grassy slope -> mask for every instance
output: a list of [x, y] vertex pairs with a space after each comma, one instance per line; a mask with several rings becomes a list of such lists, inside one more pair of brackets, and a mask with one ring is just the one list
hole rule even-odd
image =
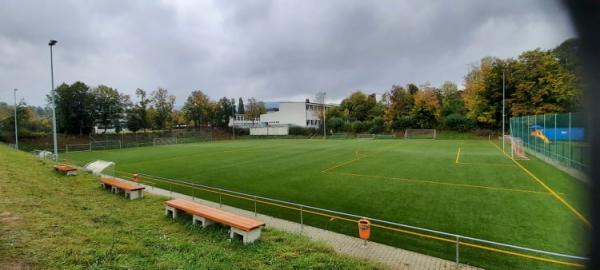
[[[104, 159], [116, 161], [119, 170], [192, 180], [205, 184], [321, 207], [400, 222], [464, 235], [558, 252], [582, 254], [582, 236], [587, 230], [575, 216], [486, 140], [405, 141], [393, 140], [334, 140], [325, 142], [320, 140], [259, 140], [181, 145], [74, 154], [67, 157], [82, 160]], [[521, 162], [580, 209], [584, 208], [584, 185], [537, 159]], [[373, 231], [375, 240], [442, 257], [453, 258], [452, 246]], [[525, 261], [466, 249], [463, 253], [467, 262], [488, 267], [504, 264], [508, 270], [513, 265], [523, 265]], [[308, 217], [308, 223], [354, 235], [356, 225]], [[294, 220], [298, 214], [287, 211], [264, 208], [264, 212]], [[472, 188], [423, 182], [418, 180], [439, 181], [454, 184], [480, 185], [497, 189]], [[461, 150], [460, 162], [468, 164], [454, 164], [459, 146]], [[537, 192], [513, 192], [496, 188], [515, 189]], [[531, 264], [529, 268], [546, 268], [544, 264]], [[231, 201], [227, 203], [245, 206], [242, 202]], [[347, 162], [344, 166], [334, 166]]]
[[203, 230], [193, 226], [189, 220], [173, 221], [163, 216], [163, 197], [148, 196], [142, 200], [129, 201], [99, 189], [98, 181], [86, 173], [75, 177], [59, 176], [51, 172], [51, 165], [27, 154], [10, 150], [0, 144], [0, 265], [2, 269], [12, 266], [30, 266], [36, 269], [289, 269], [307, 268], [328, 269], [373, 269], [382, 267], [336, 254], [329, 248], [322, 244], [311, 242], [307, 238], [266, 228], [260, 241], [252, 245], [244, 246], [237, 241], [229, 242], [226, 227], [216, 227]]

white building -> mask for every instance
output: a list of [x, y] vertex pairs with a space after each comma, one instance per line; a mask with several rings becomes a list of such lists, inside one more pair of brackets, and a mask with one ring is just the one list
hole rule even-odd
[[230, 122], [229, 126], [234, 125], [237, 127], [241, 127], [250, 128], [251, 135], [287, 135], [289, 126], [298, 126], [308, 128], [318, 128], [321, 124], [323, 104], [315, 103], [311, 103], [308, 99], [304, 102], [279, 102], [278, 110], [268, 112], [260, 115], [258, 121], [252, 121], [245, 119], [241, 116], [236, 116], [235, 120], [230, 118]]
[[260, 122], [266, 125], [278, 125], [285, 124], [283, 125], [306, 127], [317, 128], [321, 123], [321, 118], [323, 106], [322, 104], [312, 103], [307, 100], [306, 102], [279, 102], [279, 111], [271, 111], [264, 114], [260, 115]]

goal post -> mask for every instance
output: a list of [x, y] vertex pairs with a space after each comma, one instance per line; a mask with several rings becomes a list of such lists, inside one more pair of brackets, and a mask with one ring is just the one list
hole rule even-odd
[[510, 155], [512, 159], [521, 160], [528, 160], [528, 158], [526, 155], [525, 150], [523, 144], [523, 140], [520, 138], [514, 137], [510, 135], [504, 135], [503, 138], [510, 146], [511, 152], [510, 150]]
[[359, 139], [373, 139], [375, 138], [375, 134], [356, 134], [356, 138]]
[[92, 151], [92, 143], [88, 143], [86, 144], [66, 144], [65, 147], [65, 151], [66, 153], [73, 152], [87, 152]]
[[177, 144], [178, 142], [177, 137], [169, 137], [167, 138], [154, 138], [153, 141], [153, 146], [163, 145], [172, 144]]
[[404, 138], [407, 139], [436, 139], [437, 135], [437, 130], [435, 129], [406, 129], [404, 133]]

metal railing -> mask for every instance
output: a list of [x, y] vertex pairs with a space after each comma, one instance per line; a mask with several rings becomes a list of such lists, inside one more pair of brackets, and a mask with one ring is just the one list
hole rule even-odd
[[[589, 259], [586, 257], [553, 252], [493, 241], [430, 229], [374, 218], [301, 204], [297, 203], [260, 196], [196, 183], [188, 180], [178, 180], [141, 173], [137, 173], [142, 181], [146, 179], [169, 184], [169, 190], [171, 195], [173, 191], [173, 185], [177, 185], [194, 189], [206, 191], [219, 195], [219, 205], [223, 206], [223, 196], [228, 196], [250, 201], [254, 202], [254, 213], [257, 214], [257, 203], [299, 211], [301, 231], [304, 226], [304, 214], [307, 213], [354, 223], [361, 219], [365, 218], [371, 221], [371, 226], [377, 228], [394, 232], [406, 234], [453, 244], [455, 249], [455, 261], [457, 265], [460, 263], [460, 246], [464, 246], [486, 251], [519, 257], [541, 262], [565, 266], [581, 268], [584, 267], [583, 263]], [[120, 171], [114, 171], [118, 174], [134, 175], [132, 173]], [[522, 252], [528, 252], [536, 255], [526, 254]], [[566, 261], [560, 259], [568, 259], [573, 261]], [[542, 256], [548, 256], [554, 258], [540, 257]]]

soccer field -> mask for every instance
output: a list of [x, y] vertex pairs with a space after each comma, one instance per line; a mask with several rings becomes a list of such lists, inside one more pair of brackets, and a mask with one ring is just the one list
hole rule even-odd
[[[282, 200], [483, 239], [573, 255], [584, 255], [584, 235], [590, 227], [586, 223], [586, 184], [535, 158], [514, 162], [502, 153], [497, 143], [486, 140], [330, 140], [265, 139], [254, 140], [222, 141], [63, 154], [63, 158], [79, 164], [99, 159], [114, 161], [118, 172], [139, 173], [191, 181], [211, 186]], [[490, 269], [571, 269], [566, 267], [470, 247], [461, 247], [461, 261]], [[448, 259], [454, 259], [454, 244], [373, 228], [372, 240]], [[352, 235], [357, 235], [356, 224], [334, 219], [306, 216], [304, 223]], [[260, 205], [260, 212], [298, 221], [297, 212]], [[241, 200], [227, 199], [223, 203], [248, 208]], [[207, 199], [216, 199], [206, 194]]]

